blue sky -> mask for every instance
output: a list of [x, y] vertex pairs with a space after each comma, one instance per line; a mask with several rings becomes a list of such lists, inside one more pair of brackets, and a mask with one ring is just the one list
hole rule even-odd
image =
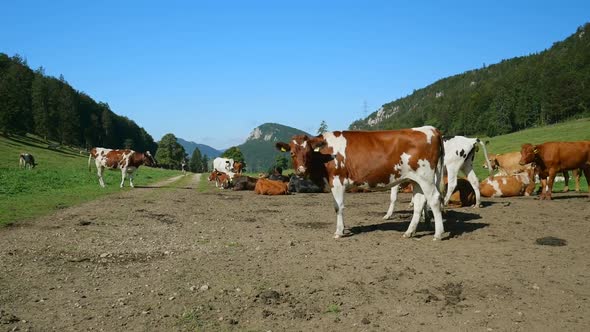
[[323, 119], [331, 130], [346, 130], [350, 123], [371, 113], [382, 105], [445, 77], [498, 62], [504, 59], [540, 52], [575, 32], [576, 28], [590, 21], [590, 1], [384, 1], [306, 1], [257, 1], [22, 1], [4, 2], [0, 14], [0, 51], [12, 56], [17, 53], [24, 57], [33, 69], [43, 66], [47, 75], [64, 77], [75, 88], [88, 94], [97, 101], [107, 102], [115, 113], [129, 117], [158, 140], [166, 133], [220, 149], [241, 144], [255, 127], [266, 122], [275, 122], [315, 133]]

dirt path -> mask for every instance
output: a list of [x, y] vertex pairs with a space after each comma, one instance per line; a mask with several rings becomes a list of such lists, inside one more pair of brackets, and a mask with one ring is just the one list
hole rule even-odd
[[[410, 197], [402, 193], [393, 220], [382, 221], [388, 202], [388, 193], [347, 194], [345, 220], [353, 236], [334, 241], [335, 217], [330, 194], [299, 194], [273, 197], [217, 189], [209, 182], [207, 192], [198, 192], [198, 175], [187, 181], [180, 178], [148, 188], [138, 188], [69, 209], [36, 220], [0, 230], [0, 331], [87, 331], [220, 331], [393, 331], [457, 330], [472, 331], [581, 331], [590, 329], [590, 202], [584, 194], [556, 194], [556, 199], [545, 203], [528, 197], [512, 199], [484, 199], [485, 208], [448, 210], [445, 241], [432, 242], [432, 232], [420, 224], [416, 239], [401, 238], [412, 212], [406, 208]], [[550, 235], [567, 241], [564, 246], [538, 245], [535, 240]]]

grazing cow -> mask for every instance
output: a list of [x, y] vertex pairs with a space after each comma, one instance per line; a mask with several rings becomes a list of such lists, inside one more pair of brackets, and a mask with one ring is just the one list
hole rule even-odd
[[501, 197], [526, 196], [530, 196], [533, 192], [535, 188], [534, 174], [535, 172], [534, 168], [530, 168], [525, 171], [520, 173], [509, 175], [500, 175], [489, 178], [480, 183], [480, 191], [482, 196], [487, 197]]
[[255, 190], [255, 188], [256, 184], [259, 179], [253, 177], [241, 175], [236, 175], [232, 181], [233, 183], [233, 190], [237, 191], [244, 190]]
[[241, 174], [243, 170], [244, 164], [243, 162], [235, 161], [233, 165], [233, 172], [239, 175]]
[[[335, 239], [344, 236], [344, 226], [343, 215], [345, 186], [352, 184], [373, 186], [382, 185], [396, 186], [407, 180], [414, 180], [419, 185], [414, 187], [414, 213], [410, 224], [403, 236], [410, 237], [414, 235], [423, 208], [427, 202], [432, 210], [435, 221], [435, 240], [440, 239], [444, 231], [443, 227], [438, 182], [442, 179], [443, 145], [441, 134], [436, 128], [428, 126], [418, 128], [384, 131], [343, 131], [327, 132], [315, 137], [304, 135], [294, 135], [289, 143], [278, 142], [275, 147], [282, 151], [290, 151], [294, 167], [297, 175], [325, 174], [324, 181], [330, 186], [337, 216]], [[318, 152], [319, 156], [314, 157], [314, 149]]]
[[218, 157], [214, 159], [213, 164], [213, 169], [227, 174], [232, 178], [233, 178], [234, 174], [233, 170], [234, 166], [234, 160], [232, 159]]
[[255, 187], [255, 193], [265, 195], [284, 195], [289, 194], [288, 187], [288, 183], [282, 181], [276, 180], [272, 180], [265, 178], [261, 178], [257, 180]]
[[19, 157], [19, 168], [30, 169], [34, 168], [37, 164], [34, 159], [33, 155], [32, 155], [28, 153], [21, 153]]
[[590, 188], [590, 141], [578, 141], [574, 142], [548, 142], [538, 145], [534, 145], [527, 143], [522, 145], [521, 150], [521, 158], [520, 163], [523, 164], [534, 162], [537, 166], [540, 179], [547, 179], [546, 185], [543, 185], [543, 191], [540, 196], [540, 199], [551, 199], [552, 190], [556, 174], [559, 172], [576, 169], [583, 169], [587, 182]]
[[92, 159], [95, 159], [95, 163], [99, 179], [99, 183], [102, 187], [106, 187], [103, 178], [103, 172], [105, 168], [112, 169], [121, 169], [122, 175], [122, 180], [120, 184], [121, 189], [123, 187], [126, 176], [129, 176], [129, 182], [131, 187], [134, 187], [133, 182], [134, 173], [141, 165], [152, 166], [157, 166], [157, 163], [149, 151], [142, 153], [127, 149], [109, 149], [97, 147], [91, 149], [88, 161], [89, 171], [91, 168], [90, 163]]
[[301, 176], [294, 175], [290, 177], [289, 185], [288, 183], [289, 192], [294, 193], [294, 192], [301, 193], [319, 193], [323, 192], [323, 188], [317, 185], [312, 181]]

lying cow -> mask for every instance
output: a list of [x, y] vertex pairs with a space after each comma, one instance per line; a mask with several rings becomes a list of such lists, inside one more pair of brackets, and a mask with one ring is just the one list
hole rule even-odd
[[474, 206], [476, 203], [476, 193], [471, 184], [469, 180], [462, 178], [458, 178], [455, 188], [451, 193], [447, 205], [450, 207], [465, 207]]
[[520, 173], [527, 171], [531, 166], [530, 164], [524, 165], [520, 165], [520, 160], [521, 156], [519, 151], [500, 154], [486, 154], [487, 158], [483, 166], [485, 168], [491, 168], [491, 171], [498, 171], [497, 175], [510, 175]]
[[498, 197], [529, 196], [532, 194], [535, 188], [534, 173], [534, 169], [530, 167], [527, 171], [516, 174], [508, 175], [499, 175], [489, 178], [488, 178], [480, 183], [480, 191], [482, 196], [487, 197]]
[[404, 237], [410, 237], [414, 235], [423, 208], [427, 202], [433, 212], [435, 223], [434, 240], [441, 239], [444, 230], [442, 220], [440, 200], [437, 179], [442, 179], [443, 147], [442, 136], [436, 128], [428, 126], [418, 128], [383, 131], [344, 131], [326, 132], [318, 136], [296, 135], [287, 143], [280, 142], [275, 144], [278, 150], [290, 152], [297, 175], [309, 175], [313, 178], [322, 173], [323, 180], [331, 189], [334, 199], [334, 206], [337, 214], [335, 238], [344, 236], [344, 226], [343, 215], [345, 186], [352, 184], [366, 184], [370, 187], [381, 185], [398, 185], [408, 180], [412, 180], [419, 184], [414, 187], [414, 214]]
[[216, 188], [222, 189], [226, 189], [230, 187], [231, 180], [229, 175], [223, 172], [222, 172], [215, 170], [210, 173], [210, 174], [208, 178], [208, 181], [215, 181], [215, 184]]
[[90, 162], [94, 158], [99, 180], [99, 184], [104, 188], [103, 172], [105, 168], [112, 169], [121, 169], [122, 175], [122, 179], [120, 185], [121, 189], [123, 187], [126, 176], [130, 177], [129, 178], [130, 187], [134, 187], [133, 180], [134, 173], [141, 165], [152, 166], [157, 166], [157, 163], [149, 151], [142, 153], [127, 149], [111, 149], [96, 147], [91, 149], [88, 161], [89, 170], [91, 170]]
[[290, 179], [288, 186], [289, 192], [294, 193], [294, 192], [301, 193], [319, 193], [323, 192], [323, 189], [312, 181], [301, 176], [293, 175]]
[[256, 184], [259, 179], [253, 177], [241, 175], [236, 175], [232, 181], [233, 185], [232, 189], [236, 191], [245, 190], [255, 190]]
[[539, 199], [551, 199], [552, 190], [556, 174], [559, 172], [576, 169], [583, 169], [587, 182], [590, 188], [590, 141], [578, 141], [574, 142], [548, 142], [538, 145], [534, 145], [527, 143], [522, 145], [521, 150], [521, 157], [520, 164], [524, 164], [534, 162], [538, 170], [539, 176], [542, 180], [546, 179], [546, 184], [542, 185], [542, 192]]
[[260, 178], [257, 182], [255, 188], [255, 193], [265, 195], [284, 195], [289, 194], [288, 187], [288, 183], [282, 181], [276, 180], [272, 180], [265, 178]]
[[19, 168], [30, 169], [34, 168], [37, 164], [34, 159], [33, 155], [32, 155], [28, 153], [21, 153], [19, 157]]

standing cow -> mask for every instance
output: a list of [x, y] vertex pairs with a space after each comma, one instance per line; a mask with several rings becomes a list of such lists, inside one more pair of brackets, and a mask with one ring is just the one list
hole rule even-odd
[[230, 158], [226, 158], [218, 157], [214, 159], [213, 164], [213, 170], [228, 174], [231, 180], [233, 177], [235, 173], [233, 172], [234, 166], [234, 160]]
[[520, 164], [522, 165], [533, 162], [535, 163], [538, 170], [539, 176], [542, 180], [547, 179], [547, 184], [542, 186], [543, 191], [540, 196], [540, 199], [551, 199], [552, 190], [556, 174], [559, 172], [576, 169], [583, 169], [587, 182], [590, 188], [590, 141], [578, 141], [574, 142], [548, 142], [538, 145], [534, 145], [527, 143], [522, 145]]
[[121, 169], [122, 175], [122, 179], [120, 185], [121, 189], [123, 187], [126, 176], [129, 176], [129, 182], [131, 187], [134, 187], [133, 180], [134, 173], [140, 165], [155, 166], [158, 164], [149, 151], [142, 153], [127, 149], [119, 150], [96, 147], [91, 149], [88, 161], [89, 170], [91, 170], [90, 161], [94, 159], [99, 179], [99, 183], [102, 187], [106, 187], [103, 178], [103, 173], [105, 168], [112, 169]]
[[[315, 137], [304, 135], [293, 136], [289, 143], [280, 142], [276, 144], [277, 149], [290, 152], [297, 175], [302, 175], [325, 174], [324, 180], [329, 186], [333, 195], [335, 208], [337, 216], [335, 238], [344, 236], [344, 226], [343, 215], [345, 186], [352, 184], [367, 184], [372, 187], [379, 185], [397, 185], [410, 179], [418, 184], [414, 189], [414, 214], [404, 237], [410, 237], [414, 235], [423, 208], [427, 202], [433, 212], [435, 223], [434, 240], [440, 240], [444, 231], [442, 220], [438, 183], [442, 178], [443, 148], [442, 136], [436, 128], [429, 126], [411, 129], [382, 131], [343, 131], [327, 132]], [[322, 156], [314, 158], [314, 150]], [[315, 160], [316, 169], [312, 169]], [[320, 158], [323, 162], [317, 163]]]
[[34, 157], [30, 154], [25, 152], [26, 153], [21, 153], [19, 157], [19, 168], [30, 169], [34, 168], [37, 164], [35, 161]]

